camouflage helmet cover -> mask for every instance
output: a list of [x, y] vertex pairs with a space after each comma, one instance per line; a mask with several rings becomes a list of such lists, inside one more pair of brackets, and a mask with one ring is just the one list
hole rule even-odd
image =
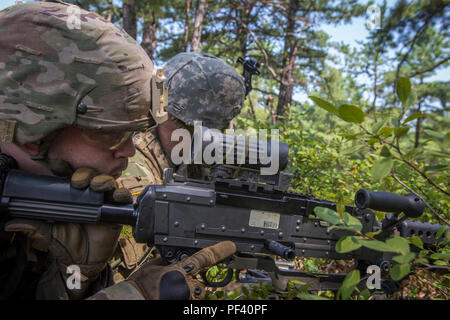
[[[142, 48], [121, 28], [95, 14], [66, 3], [31, 2], [10, 7], [0, 12], [0, 125], [17, 122], [14, 141], [21, 144], [38, 140], [56, 130], [70, 125], [86, 128], [106, 131], [143, 130], [155, 123], [150, 115], [150, 83], [153, 67], [153, 63]], [[79, 20], [79, 25], [69, 23], [75, 16]]]
[[236, 70], [221, 59], [209, 54], [192, 52], [190, 53], [181, 53], [170, 59], [164, 67], [164, 73], [167, 79], [167, 85], [169, 90], [167, 111], [172, 115], [188, 125], [193, 125], [195, 121], [201, 121], [204, 126], [212, 128], [222, 129], [226, 128], [229, 122], [240, 112], [245, 96], [245, 89], [243, 80]]

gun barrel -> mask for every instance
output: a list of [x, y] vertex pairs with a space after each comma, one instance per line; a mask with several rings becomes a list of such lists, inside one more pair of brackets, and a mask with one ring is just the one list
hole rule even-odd
[[66, 180], [55, 177], [31, 174], [16, 170], [10, 170], [4, 182], [0, 202], [0, 212], [6, 212], [7, 216], [14, 218], [20, 218], [37, 219], [51, 221], [82, 223], [90, 223], [107, 222], [134, 225], [136, 220], [135, 213], [132, 205], [127, 205], [117, 206], [104, 204], [103, 199], [103, 193], [95, 192], [88, 188], [83, 190], [73, 188]]
[[423, 213], [425, 205], [422, 199], [413, 194], [409, 194], [405, 196], [400, 195], [388, 192], [374, 192], [363, 189], [361, 189], [355, 193], [355, 204], [360, 209], [365, 209], [367, 208], [379, 211], [400, 213], [403, 212], [407, 216], [413, 218], [417, 218]]
[[269, 251], [287, 260], [292, 260], [294, 259], [296, 255], [294, 250], [278, 242], [274, 241], [270, 241], [266, 240], [264, 244], [265, 248]]

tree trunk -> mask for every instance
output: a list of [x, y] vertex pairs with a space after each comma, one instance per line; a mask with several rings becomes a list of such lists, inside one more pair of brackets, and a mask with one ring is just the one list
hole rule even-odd
[[109, 4], [109, 8], [108, 15], [106, 19], [111, 22], [114, 9], [113, 7], [114, 5], [113, 6], [113, 1], [111, 0], [107, 0], [108, 4]]
[[[417, 148], [419, 146], [420, 134], [421, 121], [421, 117], [420, 117], [416, 119], [415, 134], [415, 139], [414, 148]], [[418, 110], [419, 113], [420, 111], [421, 103], [419, 103]]]
[[247, 98], [249, 102], [250, 109], [252, 117], [255, 122], [257, 121], [255, 109], [253, 103], [253, 102], [250, 95], [248, 95]]
[[151, 19], [144, 21], [143, 32], [143, 37], [141, 45], [151, 59], [153, 59], [153, 56], [157, 46], [157, 39], [156, 34], [158, 26], [158, 20], [154, 12], [152, 12], [151, 15]]
[[287, 24], [284, 48], [285, 48], [285, 54], [283, 60], [283, 66], [276, 113], [277, 115], [277, 119], [283, 122], [285, 121], [280, 118], [286, 114], [286, 106], [291, 104], [294, 85], [294, 73], [295, 61], [298, 49], [297, 46], [297, 40], [294, 35], [296, 31], [295, 28], [296, 15], [299, 8], [299, 4], [298, 0], [291, 0], [289, 6], [287, 18], [288, 20]]
[[132, 37], [136, 40], [137, 32], [137, 20], [135, 4], [134, 0], [123, 0], [123, 27], [126, 32]]
[[187, 52], [188, 47], [189, 43], [189, 16], [190, 10], [191, 0], [187, 0], [186, 3], [186, 11], [185, 24], [184, 39], [184, 43], [183, 47], [185, 52]]
[[373, 92], [374, 96], [372, 104], [372, 106], [368, 111], [368, 113], [372, 113], [371, 112], [376, 110], [376, 105], [377, 93], [378, 87], [377, 89], [377, 84], [378, 68], [377, 70], [378, 64], [378, 57], [379, 55], [378, 48], [377, 46], [377, 51], [374, 58], [374, 85]]
[[249, 28], [250, 20], [250, 13], [252, 9], [254, 3], [251, 1], [245, 0], [242, 5], [239, 1], [239, 7], [235, 9], [236, 15], [242, 23], [236, 22], [236, 40], [239, 45], [241, 56], [245, 59], [248, 50], [247, 45], [248, 38], [249, 34], [247, 29], [243, 27], [243, 23]]
[[[421, 117], [420, 116], [416, 121], [415, 131], [415, 135], [414, 148], [416, 148], [419, 146], [420, 140], [421, 119]], [[421, 98], [419, 98], [418, 107], [416, 112], [421, 112], [421, 106], [422, 102]], [[421, 77], [421, 80], [420, 82], [423, 86], [423, 77]]]
[[207, 0], [198, 0], [198, 4], [195, 18], [193, 34], [191, 44], [191, 52], [199, 52], [200, 50], [201, 36], [202, 25], [204, 17], [206, 12], [207, 6]]
[[276, 124], [276, 119], [274, 107], [273, 103], [273, 99], [271, 95], [268, 95], [266, 105], [268, 110], [270, 114], [272, 126]]

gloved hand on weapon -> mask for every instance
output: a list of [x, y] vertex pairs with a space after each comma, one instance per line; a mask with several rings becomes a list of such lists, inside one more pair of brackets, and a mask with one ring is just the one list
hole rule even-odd
[[204, 271], [230, 256], [236, 252], [236, 247], [234, 243], [230, 241], [224, 241], [215, 245], [205, 248], [190, 256], [178, 262], [168, 266], [155, 265], [152, 261], [146, 263], [134, 273], [126, 280], [99, 292], [90, 298], [96, 300], [133, 299], [160, 300], [177, 300], [200, 299], [204, 298], [206, 292], [204, 284], [195, 278], [197, 274]]
[[[96, 280], [104, 269], [114, 252], [118, 242], [118, 238], [122, 229], [122, 225], [105, 223], [99, 224], [56, 223], [52, 224], [37, 220], [19, 219], [13, 219], [5, 224], [5, 231], [12, 232], [23, 232], [33, 240], [32, 247], [41, 251], [49, 251], [57, 261], [58, 268], [64, 280], [72, 274], [66, 272], [69, 265], [76, 265], [80, 268], [81, 278], [81, 289], [66, 290], [71, 299], [83, 299], [92, 282]], [[96, 170], [88, 168], [79, 168], [71, 175], [71, 184], [73, 188], [82, 189], [89, 187], [96, 192], [102, 192], [113, 201], [119, 203], [132, 203], [132, 195], [126, 188], [118, 188], [117, 182], [112, 176], [101, 174]]]
[[71, 185], [75, 188], [80, 189], [84, 189], [88, 187], [95, 191], [100, 192], [104, 192], [115, 203], [128, 204], [132, 203], [132, 196], [130, 191], [125, 188], [118, 188], [118, 184], [112, 176], [100, 173], [94, 169], [88, 168], [78, 168], [73, 174], [71, 178]]

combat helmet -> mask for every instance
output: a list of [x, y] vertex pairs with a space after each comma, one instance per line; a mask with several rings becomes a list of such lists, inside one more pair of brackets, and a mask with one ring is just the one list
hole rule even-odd
[[167, 111], [173, 116], [188, 125], [194, 125], [194, 121], [202, 121], [202, 125], [211, 128], [224, 129], [234, 117], [240, 113], [245, 96], [245, 89], [243, 80], [236, 70], [221, 59], [212, 55], [203, 53], [189, 52], [191, 53], [181, 53], [170, 59], [164, 67], [164, 74], [167, 79], [166, 85], [169, 89]]
[[59, 129], [69, 126], [99, 130], [103, 132], [134, 131], [144, 130], [154, 124], [149, 108], [151, 95], [149, 83], [152, 75], [153, 63], [143, 49], [122, 29], [96, 14], [66, 3], [31, 2], [10, 7], [0, 12], [0, 141], [21, 144], [36, 141]]

